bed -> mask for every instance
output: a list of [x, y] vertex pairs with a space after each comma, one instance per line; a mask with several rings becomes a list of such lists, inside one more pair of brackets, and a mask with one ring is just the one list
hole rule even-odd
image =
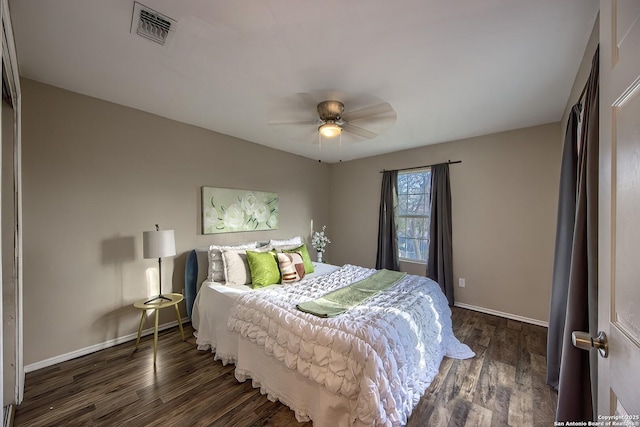
[[313, 271], [297, 282], [284, 285], [273, 285], [254, 290], [246, 284], [228, 283], [208, 278], [212, 261], [207, 247], [189, 252], [185, 271], [187, 311], [192, 320], [198, 349], [212, 352], [216, 361], [235, 364], [235, 377], [242, 382], [248, 380], [271, 400], [278, 400], [292, 409], [298, 421], [312, 420], [315, 426], [344, 426], [405, 425], [412, 411], [437, 373], [441, 361], [444, 356], [462, 359], [474, 356], [473, 352], [454, 337], [451, 325], [451, 314], [446, 299], [436, 283], [424, 277], [407, 275], [397, 283], [337, 317], [323, 318], [298, 310], [296, 304], [311, 300], [374, 275], [376, 270], [347, 264], [341, 267], [327, 264], [313, 263]]

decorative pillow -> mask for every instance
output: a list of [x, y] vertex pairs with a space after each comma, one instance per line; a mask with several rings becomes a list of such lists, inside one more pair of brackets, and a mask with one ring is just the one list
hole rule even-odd
[[251, 277], [252, 287], [257, 288], [280, 283], [280, 272], [276, 258], [276, 253], [273, 251], [266, 252], [248, 251], [247, 250], [246, 255], [249, 266]]
[[217, 245], [211, 245], [209, 248], [209, 256], [208, 279], [218, 282], [222, 282], [225, 281], [225, 276], [222, 256], [221, 253], [222, 250], [229, 250], [252, 249], [257, 248], [257, 242], [252, 242], [248, 243], [235, 245], [225, 245], [221, 246]]
[[277, 255], [280, 272], [282, 277], [281, 282], [284, 283], [290, 283], [300, 281], [305, 275], [305, 269], [302, 256], [299, 252], [290, 252], [288, 253], [278, 253]]
[[221, 249], [221, 256], [223, 261], [224, 281], [230, 285], [247, 285], [251, 283], [251, 275], [247, 259], [246, 250], [241, 250]]
[[290, 246], [298, 246], [302, 244], [302, 240], [301, 236], [296, 236], [289, 239], [279, 240], [272, 239], [269, 241], [269, 245], [273, 247]]
[[305, 244], [302, 245], [295, 248], [289, 249], [283, 249], [282, 252], [285, 253], [299, 252], [302, 257], [303, 262], [306, 275], [314, 272], [314, 267]]

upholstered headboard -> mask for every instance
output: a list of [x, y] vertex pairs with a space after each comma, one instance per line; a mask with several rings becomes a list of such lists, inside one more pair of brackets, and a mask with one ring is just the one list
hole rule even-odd
[[191, 320], [194, 301], [199, 287], [207, 277], [208, 273], [208, 247], [196, 248], [188, 253], [185, 268], [185, 296], [187, 315]]

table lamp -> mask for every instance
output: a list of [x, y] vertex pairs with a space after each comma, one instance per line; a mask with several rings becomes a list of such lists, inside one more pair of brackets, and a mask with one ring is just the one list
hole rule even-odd
[[167, 297], [162, 294], [161, 265], [161, 261], [162, 257], [172, 256], [176, 255], [175, 246], [174, 230], [159, 230], [159, 227], [156, 223], [156, 231], [143, 231], [143, 256], [145, 259], [158, 258], [159, 294], [144, 303], [147, 304], [160, 300], [171, 301], [171, 298]]

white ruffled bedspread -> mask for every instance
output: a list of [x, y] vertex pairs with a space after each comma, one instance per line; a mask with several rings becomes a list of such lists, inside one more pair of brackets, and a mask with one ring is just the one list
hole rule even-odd
[[425, 277], [408, 275], [395, 285], [337, 317], [326, 319], [296, 310], [296, 304], [311, 300], [373, 274], [377, 270], [347, 264], [333, 273], [310, 279], [300, 283], [241, 295], [232, 308], [227, 327], [263, 348], [267, 354], [308, 379], [321, 385], [333, 393], [355, 401], [354, 425], [379, 426], [394, 426], [403, 425], [437, 373], [443, 356], [461, 359], [473, 357], [474, 353], [453, 335], [450, 309], [437, 283]]

